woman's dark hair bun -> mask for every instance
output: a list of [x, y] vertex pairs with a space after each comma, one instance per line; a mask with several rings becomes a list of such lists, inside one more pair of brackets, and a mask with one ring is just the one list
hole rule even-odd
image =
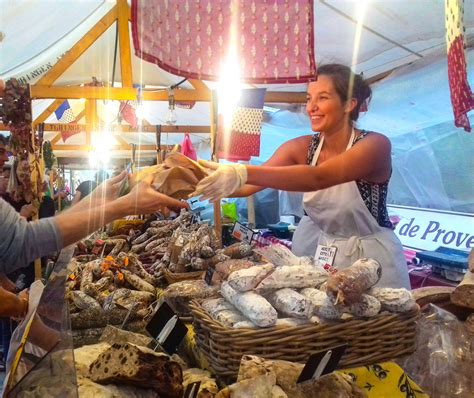
[[350, 114], [350, 120], [355, 121], [358, 119], [360, 111], [366, 111], [371, 98], [372, 92], [371, 88], [364, 78], [362, 74], [356, 74], [347, 66], [339, 64], [326, 64], [324, 65], [320, 65], [317, 70], [318, 75], [323, 75], [331, 77], [337, 93], [343, 102], [345, 102], [350, 98], [354, 98], [357, 100], [357, 104]]

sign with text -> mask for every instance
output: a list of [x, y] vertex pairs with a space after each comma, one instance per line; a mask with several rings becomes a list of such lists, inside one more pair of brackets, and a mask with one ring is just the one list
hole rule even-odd
[[251, 244], [253, 239], [256, 232], [249, 228], [238, 222], [236, 222], [233, 229], [232, 234], [233, 237], [241, 241]]
[[399, 238], [403, 246], [417, 250], [435, 250], [440, 246], [469, 251], [474, 247], [474, 214], [445, 211], [392, 205], [388, 205], [388, 210], [390, 218], [398, 221], [394, 231]]

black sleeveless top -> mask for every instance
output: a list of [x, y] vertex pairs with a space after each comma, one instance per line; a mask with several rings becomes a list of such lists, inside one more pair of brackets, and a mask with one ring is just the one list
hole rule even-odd
[[[356, 180], [359, 191], [364, 202], [369, 211], [380, 226], [393, 229], [393, 225], [389, 218], [386, 205], [388, 190], [388, 180], [383, 183], [374, 183], [363, 180]], [[309, 147], [307, 159], [307, 164], [311, 166], [312, 159], [320, 141], [320, 134], [318, 133], [313, 135]], [[361, 135], [354, 139], [353, 145], [366, 136], [369, 132], [361, 129]]]

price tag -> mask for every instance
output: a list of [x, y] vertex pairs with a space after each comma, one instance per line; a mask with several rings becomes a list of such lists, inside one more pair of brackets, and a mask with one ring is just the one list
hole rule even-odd
[[321, 351], [313, 354], [309, 357], [296, 383], [301, 383], [313, 379], [317, 379], [321, 376], [332, 372], [336, 369], [348, 345], [344, 344], [330, 349]]
[[237, 239], [246, 243], [251, 244], [252, 241], [256, 233], [251, 229], [238, 222], [236, 222], [233, 227], [232, 236]]
[[164, 351], [171, 355], [176, 352], [178, 346], [186, 335], [188, 330], [185, 325], [178, 317], [167, 303], [163, 302], [158, 308], [146, 326], [146, 328], [150, 335], [155, 338], [157, 344], [155, 348], [162, 347]]
[[198, 382], [194, 382], [187, 385], [183, 398], [197, 398], [199, 391], [199, 390], [201, 383], [200, 381], [196, 381]]
[[321, 266], [325, 266], [326, 264], [330, 266], [332, 266], [334, 262], [335, 256], [337, 251], [337, 247], [333, 246], [318, 245], [316, 251], [315, 258], [315, 262]]
[[204, 279], [207, 284], [207, 285], [211, 285], [212, 278], [215, 271], [215, 267], [213, 266], [209, 266], [206, 271]]

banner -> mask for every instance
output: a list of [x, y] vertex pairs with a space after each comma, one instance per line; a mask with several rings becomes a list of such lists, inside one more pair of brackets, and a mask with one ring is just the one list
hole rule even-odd
[[150, 1], [140, 0], [131, 0], [132, 34], [136, 55], [149, 62], [155, 63], [161, 68], [176, 75], [199, 80], [219, 80], [221, 63], [224, 59], [230, 43], [234, 37], [242, 80], [247, 83], [305, 83], [315, 79], [316, 69], [314, 53], [313, 8], [313, 0], [280, 0], [276, 1], [234, 0], [179, 1], [159, 0]]
[[391, 221], [396, 220], [395, 232], [404, 246], [416, 250], [434, 250], [441, 246], [456, 249], [470, 251], [474, 246], [474, 214], [437, 210], [391, 205], [387, 206]]

